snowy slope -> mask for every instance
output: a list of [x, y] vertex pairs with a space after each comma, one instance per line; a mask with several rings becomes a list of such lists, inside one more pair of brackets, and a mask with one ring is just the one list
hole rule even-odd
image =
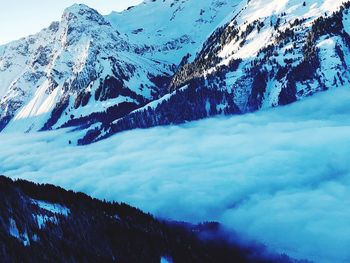
[[78, 144], [87, 144], [107, 137], [123, 130], [181, 123], [223, 114], [238, 114], [288, 104], [319, 92], [336, 87], [347, 87], [350, 82], [350, 50], [349, 1], [317, 0], [304, 1], [298, 0], [207, 0], [203, 1], [187, 0], [151, 0], [120, 13], [112, 13], [104, 18], [94, 10], [82, 5], [76, 5], [66, 10], [61, 20], [38, 34], [0, 47], [0, 129], [10, 132], [20, 130], [25, 132], [75, 126], [86, 130]]
[[[209, 0], [200, 2], [192, 0], [185, 1], [146, 1], [138, 6], [120, 13], [115, 12], [105, 18], [85, 5], [75, 5], [66, 9], [60, 22], [56, 22], [39, 33], [1, 47], [0, 52], [0, 130], [4, 129], [8, 132], [21, 130], [25, 132], [52, 129], [69, 126], [88, 126], [98, 123], [108, 124], [139, 107], [166, 94], [170, 77], [184, 57], [183, 63], [200, 48], [205, 39], [227, 15], [231, 13], [237, 1]], [[134, 18], [141, 18], [144, 31], [137, 31], [140, 20]]]
[[[26, 131], [52, 128], [56, 124], [56, 128], [77, 116], [90, 115], [95, 112], [103, 112], [109, 107], [128, 102], [128, 107], [133, 109], [157, 97], [160, 90], [149, 78], [156, 76], [169, 74], [170, 70], [167, 66], [144, 58], [134, 52], [134, 47], [123, 38], [118, 31], [114, 29], [108, 21], [96, 11], [84, 5], [75, 5], [66, 9], [60, 22], [55, 22], [48, 28], [35, 35], [11, 43], [2, 47], [0, 55], [0, 122], [3, 129], [10, 118], [12, 120], [5, 130], [19, 130]], [[89, 110], [83, 109], [86, 105]]]
[[180, 1], [176, 0], [146, 0], [141, 4], [120, 13], [112, 12], [107, 18], [119, 31], [126, 34], [130, 42], [134, 44], [138, 44], [140, 53], [147, 57], [162, 61], [166, 61], [178, 65], [186, 54], [194, 56], [196, 52], [200, 50], [201, 46], [208, 37], [226, 17], [230, 17], [240, 0], [203, 0], [199, 1], [191, 0], [184, 0]]
[[[349, 59], [349, 36], [342, 21], [347, 21], [348, 11], [338, 11], [343, 3], [349, 1], [335, 0], [310, 1], [292, 0], [279, 1], [255, 0], [253, 1], [241, 1], [240, 8], [236, 10], [231, 22], [219, 29], [211, 36], [195, 62], [184, 66], [175, 76], [172, 84], [172, 88], [180, 87], [191, 79], [211, 75], [217, 76], [225, 81], [225, 88], [231, 90], [234, 94], [236, 103], [243, 112], [289, 103], [319, 91], [338, 86], [347, 86], [349, 82], [349, 75], [347, 71]], [[235, 65], [234, 69], [230, 68], [233, 63]]]
[[219, 26], [207, 39], [193, 61], [181, 65], [174, 75], [169, 86], [169, 94], [115, 121], [110, 125], [102, 125], [92, 128], [78, 143], [84, 144], [99, 140], [121, 131], [137, 128], [147, 128], [152, 126], [173, 124], [195, 120], [215, 115], [244, 113], [291, 103], [321, 91], [338, 87], [344, 88], [349, 86], [350, 78], [348, 70], [350, 63], [349, 8], [349, 1], [317, 1], [286, 0], [282, 1], [255, 0], [237, 2], [231, 14], [222, 21]]

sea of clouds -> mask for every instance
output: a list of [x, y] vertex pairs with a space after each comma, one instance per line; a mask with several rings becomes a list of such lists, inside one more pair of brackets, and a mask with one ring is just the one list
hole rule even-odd
[[264, 243], [270, 248], [297, 258], [304, 258], [318, 262], [350, 262], [350, 90], [339, 89], [320, 94], [289, 106], [241, 116], [212, 118], [179, 126], [161, 127], [145, 130], [136, 130], [118, 134], [109, 139], [88, 146], [80, 147], [68, 144], [68, 139], [80, 137], [80, 133], [69, 133], [65, 130], [42, 133], [18, 134], [0, 134], [0, 173], [15, 178], [22, 178], [42, 183], [52, 183], [66, 188], [84, 192], [99, 198], [126, 202], [161, 217], [194, 222], [210, 220], [220, 221], [230, 230], [234, 230], [243, 237]]

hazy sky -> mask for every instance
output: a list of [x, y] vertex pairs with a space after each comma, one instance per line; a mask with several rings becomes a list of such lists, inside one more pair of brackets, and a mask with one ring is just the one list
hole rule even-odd
[[0, 0], [0, 44], [6, 43], [39, 31], [43, 28], [47, 26], [53, 21], [59, 20], [65, 8], [75, 3], [83, 3], [96, 9], [103, 14], [107, 14], [114, 10], [119, 11], [143, 1], [141, 0], [51, 0], [47, 1], [39, 0]]

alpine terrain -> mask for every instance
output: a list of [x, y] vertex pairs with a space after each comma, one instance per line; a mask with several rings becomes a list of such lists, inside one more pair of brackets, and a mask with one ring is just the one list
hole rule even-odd
[[[78, 194], [51, 186], [0, 178], [0, 257], [8, 262], [45, 262], [55, 258], [60, 262], [117, 262], [159, 262], [308, 262], [349, 262], [350, 179], [349, 150], [350, 114], [350, 0], [145, 0], [138, 5], [104, 15], [84, 4], [75, 4], [65, 9], [60, 19], [35, 34], [0, 46], [0, 174], [37, 183], [50, 183], [90, 195]], [[146, 214], [125, 204], [114, 203], [123, 201], [154, 215]], [[111, 204], [93, 198], [107, 199]]]
[[86, 130], [86, 134], [75, 143], [87, 144], [123, 130], [181, 123], [220, 114], [239, 114], [290, 103], [320, 91], [335, 87], [343, 87], [348, 84], [349, 42], [348, 4], [341, 0], [285, 1], [256, 0], [252, 1], [226, 0], [184, 1], [166, 0], [146, 1], [121, 13], [113, 12], [105, 17], [85, 5], [75, 5], [66, 9], [61, 19], [35, 35], [0, 46], [0, 129], [5, 131], [20, 130], [25, 132], [55, 129], [65, 127], [78, 127]]

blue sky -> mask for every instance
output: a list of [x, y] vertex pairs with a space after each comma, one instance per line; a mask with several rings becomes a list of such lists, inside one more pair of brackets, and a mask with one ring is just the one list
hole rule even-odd
[[52, 0], [48, 1], [38, 0], [0, 0], [1, 7], [0, 10], [0, 44], [6, 43], [39, 31], [50, 24], [50, 22], [59, 20], [65, 8], [75, 3], [84, 3], [96, 9], [103, 14], [107, 14], [114, 10], [119, 11], [143, 1], [141, 0], [64, 0]]

